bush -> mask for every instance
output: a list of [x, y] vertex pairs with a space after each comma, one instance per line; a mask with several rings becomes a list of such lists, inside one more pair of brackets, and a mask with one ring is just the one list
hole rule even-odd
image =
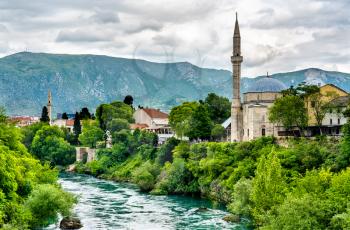
[[25, 207], [32, 213], [32, 219], [30, 225], [33, 227], [45, 226], [57, 220], [57, 214], [61, 214], [62, 216], [66, 216], [70, 215], [70, 209], [75, 202], [76, 204], [76, 198], [71, 195], [52, 185], [47, 184], [43, 184], [37, 186], [29, 197], [25, 203]]
[[148, 161], [134, 171], [133, 174], [133, 181], [137, 184], [138, 184], [141, 190], [144, 191], [149, 191], [153, 189], [155, 185], [157, 176], [159, 175], [160, 170], [158, 165], [154, 165]]

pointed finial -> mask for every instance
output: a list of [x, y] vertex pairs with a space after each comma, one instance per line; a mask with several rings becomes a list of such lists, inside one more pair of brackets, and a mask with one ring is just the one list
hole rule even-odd
[[236, 22], [238, 19], [238, 13], [236, 11]]

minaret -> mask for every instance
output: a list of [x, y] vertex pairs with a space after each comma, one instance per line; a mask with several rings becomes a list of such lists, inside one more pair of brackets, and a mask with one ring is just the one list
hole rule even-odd
[[231, 142], [238, 142], [242, 141], [243, 132], [242, 128], [243, 124], [243, 119], [241, 102], [240, 95], [240, 87], [241, 69], [241, 65], [243, 58], [241, 55], [241, 40], [239, 26], [236, 12], [236, 19], [233, 40], [233, 56], [231, 57], [231, 61], [233, 68], [233, 94], [231, 112]]
[[49, 123], [51, 126], [52, 122], [52, 99], [51, 92], [49, 89], [48, 94], [48, 102], [47, 106], [49, 119]]

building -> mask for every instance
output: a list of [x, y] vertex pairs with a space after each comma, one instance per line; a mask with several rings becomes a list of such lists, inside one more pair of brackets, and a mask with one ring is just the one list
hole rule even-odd
[[[268, 110], [277, 98], [281, 97], [281, 91], [287, 88], [283, 83], [276, 79], [269, 77], [270, 76], [263, 77], [257, 81], [249, 88], [247, 92], [243, 94], [243, 102], [242, 102], [240, 93], [241, 63], [243, 62], [243, 58], [241, 54], [241, 39], [238, 19], [236, 13], [236, 19], [233, 38], [233, 55], [231, 56], [231, 60], [233, 71], [233, 94], [231, 112], [231, 122], [225, 121], [223, 125], [228, 134], [230, 133], [232, 142], [248, 141], [258, 137], [277, 134], [279, 130], [277, 126], [269, 122], [268, 117]], [[227, 131], [230, 126], [231, 132]]]
[[158, 109], [146, 108], [139, 108], [134, 112], [133, 117], [135, 120], [135, 124], [131, 124], [131, 126], [130, 126], [132, 130], [139, 129], [143, 129], [157, 134], [159, 139], [159, 143], [163, 143], [169, 138], [174, 136], [174, 132], [171, 129], [168, 123], [168, 114], [167, 114], [163, 112]]
[[[277, 79], [268, 76], [262, 77], [255, 82], [243, 95], [242, 101], [240, 91], [241, 65], [243, 58], [241, 52], [241, 43], [240, 30], [236, 13], [236, 19], [233, 40], [233, 53], [231, 57], [231, 61], [233, 70], [233, 94], [231, 110], [231, 117], [222, 124], [226, 131], [227, 139], [233, 142], [248, 141], [264, 136], [284, 136], [290, 134], [284, 128], [270, 122], [268, 118], [269, 108], [274, 104], [275, 100], [282, 96], [281, 91], [287, 89], [286, 85]], [[313, 110], [314, 104], [312, 100], [305, 99], [305, 106], [308, 112], [309, 122], [305, 135], [309, 136], [319, 135], [321, 130], [322, 134], [331, 135], [341, 135], [341, 126], [347, 122], [342, 113], [346, 108], [349, 103], [349, 94], [338, 87], [331, 84], [326, 84], [320, 88], [321, 101], [328, 103], [328, 110], [322, 122], [322, 128], [318, 127]]]
[[308, 112], [309, 122], [308, 120], [307, 136], [313, 136], [322, 134], [332, 136], [337, 136], [341, 135], [341, 127], [347, 122], [347, 118], [343, 114], [347, 107], [350, 103], [350, 97], [349, 93], [338, 87], [332, 84], [327, 84], [320, 87], [320, 101], [322, 101], [322, 105], [327, 109], [322, 120], [321, 128], [317, 123], [315, 116], [314, 107], [316, 106], [313, 100], [309, 98], [306, 99], [306, 107]]
[[243, 113], [243, 126], [242, 130], [243, 136], [243, 141], [247, 141], [255, 139], [259, 137], [266, 136], [278, 136], [278, 132], [284, 129], [274, 124], [269, 121], [268, 116], [269, 109], [273, 104], [276, 99], [282, 96], [281, 91], [288, 88], [280, 81], [276, 79], [272, 78], [267, 75], [266, 77], [263, 77], [257, 81], [253, 85], [249, 87], [247, 92], [243, 94], [243, 103], [242, 107]]
[[54, 120], [51, 124], [51, 125], [60, 127], [61, 128], [68, 128], [66, 129], [70, 132], [73, 132], [74, 130], [74, 119], [67, 119], [69, 120], [63, 119], [58, 119]]
[[31, 125], [35, 123], [41, 122], [39, 117], [27, 116], [14, 116], [9, 118], [10, 122], [14, 123], [16, 126], [17, 127], [23, 127]]

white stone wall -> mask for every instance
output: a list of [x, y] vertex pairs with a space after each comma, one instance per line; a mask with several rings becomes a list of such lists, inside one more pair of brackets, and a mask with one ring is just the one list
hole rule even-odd
[[[337, 109], [334, 109], [331, 114], [330, 112], [326, 113], [326, 114], [322, 122], [322, 125], [326, 126], [343, 125], [347, 123], [347, 118], [344, 117], [343, 113], [346, 108], [341, 108], [340, 111], [337, 111]], [[332, 119], [332, 123], [331, 121]]]
[[152, 120], [150, 116], [142, 109], [139, 109], [134, 112], [133, 117], [135, 119], [135, 123], [140, 124], [147, 124], [150, 128], [152, 125]]
[[278, 136], [278, 128], [274, 124], [270, 123], [268, 117], [268, 113], [269, 109], [273, 104], [274, 99], [279, 97], [282, 95], [279, 93], [273, 93], [268, 92], [264, 93], [247, 93], [244, 95], [243, 114], [243, 127], [244, 131], [243, 140], [246, 141], [252, 140], [263, 136], [263, 129], [266, 136]]

